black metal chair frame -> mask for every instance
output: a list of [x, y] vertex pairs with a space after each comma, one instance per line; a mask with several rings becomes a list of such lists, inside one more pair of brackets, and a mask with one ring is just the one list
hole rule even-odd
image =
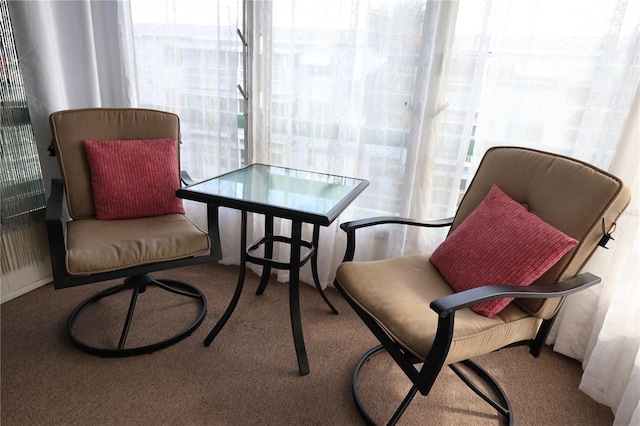
[[[70, 275], [65, 267], [66, 251], [64, 233], [63, 207], [64, 185], [62, 179], [52, 179], [51, 190], [46, 209], [46, 225], [49, 242], [54, 288], [59, 289], [116, 279], [125, 278], [124, 283], [106, 289], [84, 300], [72, 313], [67, 322], [67, 335], [72, 345], [87, 353], [104, 357], [125, 357], [151, 353], [174, 344], [189, 336], [202, 323], [207, 311], [207, 303], [205, 295], [194, 286], [180, 281], [155, 279], [151, 273], [157, 271], [220, 260], [222, 258], [218, 222], [218, 214], [217, 209], [209, 207], [207, 211], [208, 232], [211, 246], [209, 253], [199, 256], [194, 256], [181, 259], [137, 266], [109, 272], [78, 276]], [[138, 297], [151, 285], [178, 295], [197, 300], [200, 306], [199, 312], [194, 320], [181, 331], [170, 338], [144, 346], [126, 347], [126, 342], [131, 325]], [[83, 342], [74, 335], [73, 326], [79, 319], [85, 309], [102, 299], [130, 289], [132, 293], [118, 346], [114, 348], [95, 347]], [[181, 177], [183, 183], [189, 184], [193, 181], [186, 172], [182, 172]]]
[[[583, 273], [572, 278], [545, 286], [516, 287], [512, 286], [485, 286], [449, 295], [432, 301], [429, 306], [439, 315], [436, 335], [431, 350], [423, 362], [394, 341], [374, 319], [348, 296], [337, 279], [335, 286], [366, 325], [382, 344], [366, 352], [356, 365], [352, 377], [352, 390], [354, 401], [361, 416], [368, 426], [376, 424], [366, 410], [359, 394], [357, 384], [360, 371], [365, 363], [375, 355], [385, 351], [390, 355], [412, 383], [412, 387], [389, 421], [389, 425], [396, 424], [418, 391], [424, 396], [428, 395], [447, 357], [453, 336], [456, 311], [484, 301], [508, 297], [519, 298], [545, 298], [562, 297], [585, 289], [599, 283], [602, 279], [590, 273]], [[479, 396], [505, 417], [509, 425], [513, 425], [513, 413], [508, 396], [492, 376], [472, 360], [464, 360], [459, 363], [470, 369], [497, 395], [497, 399], [489, 395], [456, 364], [449, 365], [456, 375]], [[356, 252], [356, 229], [385, 224], [397, 224], [432, 228], [450, 226], [453, 222], [453, 218], [431, 221], [424, 221], [395, 217], [378, 217], [343, 223], [341, 227], [347, 234], [347, 246], [343, 262], [352, 261]], [[540, 356], [546, 339], [558, 314], [542, 322], [535, 339], [516, 343], [505, 347], [525, 345], [529, 346], [529, 352], [536, 358]], [[418, 370], [417, 363], [422, 365]]]

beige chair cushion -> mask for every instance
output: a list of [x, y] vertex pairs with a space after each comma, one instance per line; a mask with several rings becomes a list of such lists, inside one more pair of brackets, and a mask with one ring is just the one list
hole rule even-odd
[[154, 217], [120, 220], [106, 220], [86, 219], [74, 220], [66, 223], [67, 269], [71, 275], [84, 275], [112, 271], [135, 266], [205, 254], [210, 250], [210, 242], [208, 235], [194, 225], [194, 224], [181, 213]]
[[83, 140], [127, 140], [173, 138], [179, 141], [179, 118], [175, 114], [156, 110], [132, 108], [89, 108], [54, 112], [50, 117], [50, 125], [54, 141], [53, 141], [60, 169], [65, 185], [68, 211], [70, 216], [75, 219], [93, 218], [95, 214], [91, 184], [90, 171], [82, 143]]
[[[485, 197], [494, 184], [541, 219], [579, 242], [578, 246], [566, 254], [557, 264], [535, 281], [534, 285], [544, 285], [575, 276], [592, 254], [604, 232], [608, 231], [629, 202], [630, 192], [619, 179], [587, 164], [569, 158], [522, 148], [500, 147], [487, 151], [454, 219], [452, 231], [463, 222]], [[432, 347], [437, 329], [438, 316], [429, 306], [432, 300], [454, 293], [454, 291], [425, 256], [409, 256], [370, 262], [346, 262], [339, 267], [336, 279], [347, 295], [365, 311], [395, 340], [423, 361]], [[546, 299], [517, 299], [492, 319], [478, 314], [467, 308], [456, 312], [453, 340], [445, 363], [449, 364], [493, 351], [513, 343], [534, 339], [542, 320], [552, 317], [562, 303], [562, 298]]]
[[[379, 325], [398, 342], [420, 359], [424, 360], [432, 346], [437, 328], [438, 316], [429, 306], [432, 300], [454, 293], [453, 289], [447, 284], [426, 256], [416, 255], [369, 262], [347, 262], [342, 264], [337, 271], [337, 280], [346, 293], [377, 321]], [[460, 310], [456, 314], [454, 337], [445, 363], [449, 364], [493, 351], [515, 342], [533, 339], [542, 320], [528, 314], [517, 305], [512, 303], [492, 319], [477, 314], [468, 308]]]
[[[457, 211], [451, 232], [475, 209], [488, 193], [491, 185], [495, 184], [513, 199], [527, 207], [529, 211], [569, 236], [579, 241], [579, 245], [568, 253], [553, 267], [532, 285], [545, 285], [575, 276], [592, 254], [605, 230], [609, 229], [630, 201], [630, 192], [619, 179], [588, 164], [570, 158], [523, 148], [497, 147], [487, 151]], [[515, 301], [529, 312], [543, 318], [549, 318], [559, 309], [562, 298], [549, 299], [522, 299]]]

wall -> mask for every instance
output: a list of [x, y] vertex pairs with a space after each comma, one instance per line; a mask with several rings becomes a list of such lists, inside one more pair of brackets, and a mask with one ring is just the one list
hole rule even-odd
[[[46, 230], [43, 223], [36, 223], [19, 231], [2, 235], [2, 250], [7, 250], [2, 254], [10, 259], [3, 269], [0, 279], [0, 303], [6, 302], [53, 281], [48, 249]], [[21, 258], [19, 254], [30, 254]]]
[[15, 271], [11, 271], [1, 276], [0, 281], [1, 290], [0, 291], [0, 303], [4, 303], [35, 289], [52, 282], [51, 267], [48, 259], [35, 264]]

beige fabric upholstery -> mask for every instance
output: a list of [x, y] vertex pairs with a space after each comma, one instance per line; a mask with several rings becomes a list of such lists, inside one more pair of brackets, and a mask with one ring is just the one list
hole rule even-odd
[[66, 224], [65, 235], [66, 249], [66, 267], [70, 275], [85, 275], [112, 271], [147, 264], [184, 258], [207, 253], [210, 249], [210, 241], [208, 236], [183, 215], [179, 214], [123, 220], [96, 220], [91, 189], [90, 172], [82, 144], [82, 140], [115, 140], [173, 138], [179, 143], [179, 117], [172, 113], [147, 109], [127, 108], [90, 108], [55, 112], [49, 117], [54, 145], [64, 183], [68, 210], [72, 220]]
[[[415, 255], [371, 262], [351, 262], [342, 264], [338, 271], [338, 279], [344, 290], [366, 311], [396, 340], [421, 360], [425, 359], [432, 346], [438, 321], [438, 315], [429, 307], [430, 301], [453, 293], [452, 289], [444, 280], [426, 256]], [[513, 303], [492, 319], [477, 314], [467, 307], [456, 314], [456, 327], [452, 344], [446, 363], [451, 363], [496, 350], [510, 343], [532, 339], [535, 335], [541, 320], [528, 314]]]
[[[554, 267], [533, 284], [543, 285], [575, 276], [592, 254], [604, 232], [608, 231], [629, 202], [630, 193], [616, 177], [573, 159], [527, 149], [502, 147], [492, 149], [487, 152], [460, 206], [452, 227], [452, 231], [467, 217], [484, 198], [493, 183], [539, 217], [579, 241], [579, 245], [571, 251]], [[400, 344], [422, 360], [426, 357], [432, 345], [437, 328], [438, 317], [429, 305], [431, 301], [454, 292], [425, 256], [410, 256], [373, 262], [346, 262], [339, 267], [336, 278], [341, 288]], [[520, 299], [512, 303], [493, 319], [479, 315], [467, 308], [456, 312], [454, 337], [445, 363], [451, 363], [487, 353], [515, 342], [534, 339], [542, 319], [553, 317], [562, 302], [561, 298], [543, 300], [533, 299]]]
[[[619, 179], [590, 165], [565, 157], [522, 148], [499, 147], [489, 150], [484, 157], [474, 178], [459, 207], [451, 230], [455, 229], [475, 208], [487, 194], [492, 184], [496, 184], [513, 199], [521, 203], [543, 220], [579, 241], [579, 245], [567, 254], [550, 270], [533, 284], [543, 285], [575, 276], [592, 254], [604, 231], [609, 229], [629, 202], [630, 192]], [[545, 318], [551, 317], [558, 309], [562, 299], [530, 299], [516, 301], [533, 314]]]
[[83, 275], [116, 270], [134, 266], [204, 254], [209, 251], [210, 245], [208, 235], [199, 229], [183, 215], [174, 214], [161, 216], [136, 219], [118, 220], [101, 220], [91, 219], [75, 220], [67, 223], [66, 241], [67, 251], [67, 270], [72, 275]]

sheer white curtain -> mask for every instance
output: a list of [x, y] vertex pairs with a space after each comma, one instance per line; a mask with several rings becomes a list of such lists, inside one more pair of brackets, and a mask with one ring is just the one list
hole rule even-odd
[[[584, 327], [578, 339], [573, 340], [572, 346], [577, 352], [577, 358], [583, 360], [584, 374], [579, 388], [601, 403], [609, 406], [615, 411], [615, 425], [640, 424], [640, 288], [637, 281], [640, 276], [640, 173], [638, 168], [640, 161], [640, 87], [636, 92], [634, 101], [612, 165], [612, 171], [625, 180], [633, 189], [634, 198], [623, 217], [618, 222], [620, 228], [615, 245], [605, 259], [590, 262], [601, 274], [604, 283], [597, 304], [591, 312], [596, 313], [583, 322]], [[593, 306], [585, 303], [582, 309], [589, 309]], [[581, 303], [577, 297], [573, 305]], [[568, 323], [573, 321], [567, 316]]]
[[[249, 6], [250, 26], [250, 76], [249, 101], [250, 162], [260, 162], [369, 179], [371, 185], [339, 219], [344, 220], [376, 214], [411, 215], [419, 217], [446, 212], [451, 192], [447, 187], [444, 197], [428, 189], [438, 172], [434, 172], [441, 158], [432, 154], [437, 151], [439, 128], [436, 117], [443, 108], [443, 57], [449, 54], [450, 47], [446, 41], [451, 36], [457, 3], [453, 2], [409, 2], [345, 1], [303, 2], [278, 0], [273, 2], [252, 2]], [[444, 235], [434, 232], [421, 239], [402, 228], [363, 235], [358, 257], [384, 257], [423, 250], [436, 246]], [[335, 223], [330, 227], [321, 229], [319, 261], [321, 283], [328, 284], [344, 253], [344, 236]], [[302, 279], [311, 282], [311, 271], [306, 267], [301, 274]], [[288, 233], [290, 223], [279, 222], [280, 232]], [[261, 232], [262, 224], [259, 220], [253, 226], [257, 235]], [[454, 166], [446, 172], [461, 174]], [[287, 273], [280, 272], [279, 279], [287, 280]], [[310, 228], [302, 230], [310, 238]]]
[[618, 231], [614, 233], [615, 240], [608, 250], [599, 250], [585, 268], [602, 277], [602, 284], [568, 298], [559, 316], [549, 340], [554, 344], [554, 350], [582, 361], [584, 372], [579, 388], [597, 401], [612, 408], [616, 425], [640, 424], [640, 288], [637, 283], [640, 272], [640, 176], [638, 167], [640, 159], [640, 87], [637, 91], [621, 136], [611, 169], [613, 173], [623, 179], [633, 190], [631, 203], [617, 223]]
[[90, 107], [128, 106], [135, 103], [135, 73], [128, 66], [132, 46], [129, 42], [130, 23], [127, 10], [116, 2], [67, 1], [61, 2], [29, 1], [8, 1], [9, 9], [14, 29], [15, 41], [26, 91], [31, 119], [41, 161], [45, 186], [48, 194], [51, 178], [59, 176], [57, 161], [48, 156], [47, 148], [51, 138], [48, 121], [49, 114], [57, 110]]
[[[181, 168], [189, 173], [197, 182], [244, 166], [245, 144], [243, 106], [242, 97], [236, 86], [243, 81], [243, 51], [242, 40], [237, 33], [238, 28], [242, 28], [242, 2], [235, 0], [133, 0], [121, 3], [124, 8], [129, 9], [132, 22], [131, 37], [135, 54], [126, 57], [135, 67], [139, 90], [138, 106], [170, 111], [179, 115], [181, 124]], [[219, 221], [225, 225], [220, 228], [225, 263], [239, 263], [239, 237], [240, 217], [235, 210], [221, 209]], [[185, 208], [188, 214], [199, 226], [206, 228], [206, 210], [201, 203], [185, 201]]]

